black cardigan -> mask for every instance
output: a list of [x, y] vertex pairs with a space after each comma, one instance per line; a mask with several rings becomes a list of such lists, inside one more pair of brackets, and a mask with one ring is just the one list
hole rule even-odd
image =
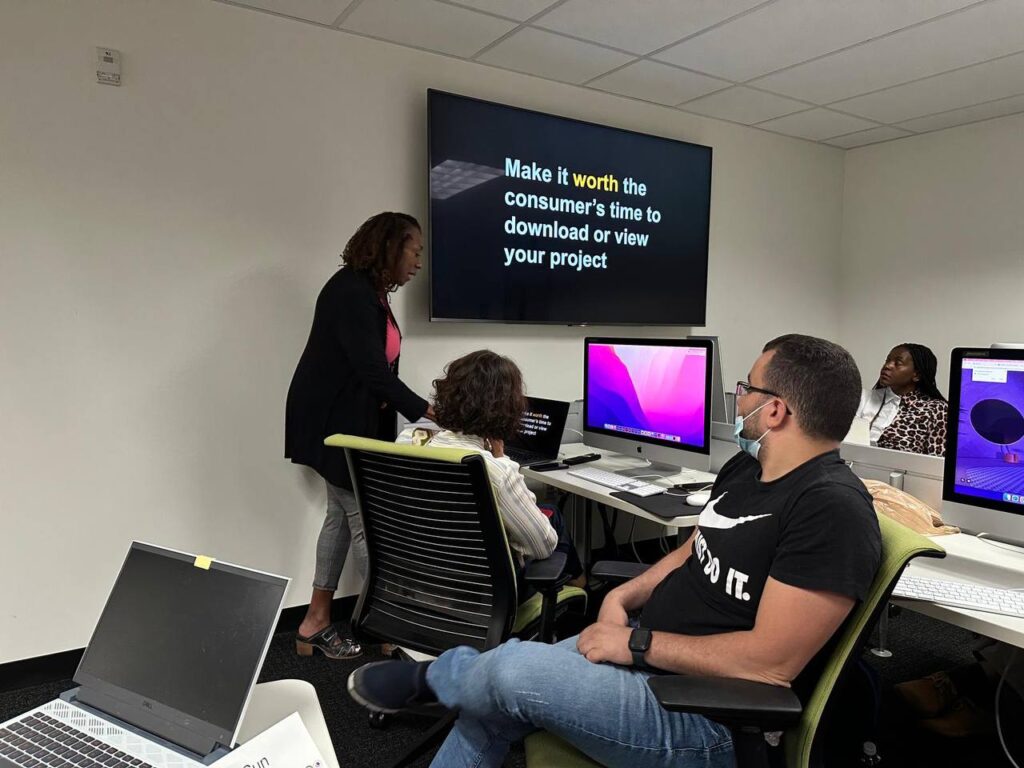
[[389, 367], [385, 355], [388, 309], [382, 304], [369, 276], [346, 267], [340, 270], [327, 281], [317, 300], [310, 335], [293, 377], [287, 396], [285, 434], [285, 458], [311, 467], [332, 484], [352, 488], [343, 449], [324, 447], [324, 437], [339, 433], [394, 441], [396, 410], [412, 421], [425, 415], [428, 404], [398, 379], [398, 360]]

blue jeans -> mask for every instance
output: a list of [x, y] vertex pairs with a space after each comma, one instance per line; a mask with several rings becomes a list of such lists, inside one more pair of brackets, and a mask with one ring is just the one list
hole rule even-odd
[[443, 704], [460, 712], [457, 723], [430, 764], [437, 768], [480, 768], [501, 766], [511, 744], [542, 728], [560, 737], [602, 765], [647, 768], [733, 767], [734, 759], [730, 730], [699, 715], [663, 711], [646, 684], [648, 673], [609, 664], [593, 664], [577, 653], [575, 636], [554, 645], [510, 640], [485, 654], [464, 646], [444, 652], [428, 669], [427, 682]]

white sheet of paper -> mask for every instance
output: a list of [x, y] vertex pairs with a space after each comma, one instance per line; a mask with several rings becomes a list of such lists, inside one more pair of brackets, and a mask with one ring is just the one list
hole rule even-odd
[[272, 726], [238, 747], [227, 755], [212, 764], [218, 768], [326, 768], [327, 764], [302, 721], [298, 713], [293, 713], [283, 720]]

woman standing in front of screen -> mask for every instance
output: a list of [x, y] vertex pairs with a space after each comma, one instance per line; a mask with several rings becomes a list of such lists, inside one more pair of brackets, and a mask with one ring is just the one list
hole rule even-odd
[[401, 336], [389, 304], [389, 294], [410, 281], [421, 268], [422, 230], [413, 216], [386, 211], [368, 219], [349, 240], [342, 255], [344, 265], [324, 286], [317, 299], [311, 331], [289, 388], [286, 410], [286, 458], [314, 469], [326, 480], [327, 515], [317, 542], [312, 598], [297, 635], [296, 648], [299, 655], [312, 655], [315, 648], [331, 659], [359, 656], [362, 648], [350, 638], [342, 638], [330, 623], [330, 608], [350, 546], [361, 574], [365, 579], [367, 564], [365, 540], [343, 450], [324, 448], [324, 438], [336, 432], [391, 441], [395, 438], [396, 411], [413, 421], [432, 413], [427, 401], [414, 393], [397, 377]]
[[921, 344], [905, 343], [892, 348], [882, 368], [876, 386], [862, 397], [860, 418], [868, 422], [871, 444], [879, 447], [914, 453], [943, 456], [945, 451], [948, 404], [936, 385], [937, 359], [929, 348]]

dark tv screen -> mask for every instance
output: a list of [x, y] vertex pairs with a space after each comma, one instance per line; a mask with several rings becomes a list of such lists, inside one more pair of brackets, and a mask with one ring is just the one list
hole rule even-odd
[[430, 206], [429, 227], [430, 251], [431, 319], [517, 323], [657, 325], [698, 326], [705, 324], [712, 148], [430, 90], [428, 96]]

